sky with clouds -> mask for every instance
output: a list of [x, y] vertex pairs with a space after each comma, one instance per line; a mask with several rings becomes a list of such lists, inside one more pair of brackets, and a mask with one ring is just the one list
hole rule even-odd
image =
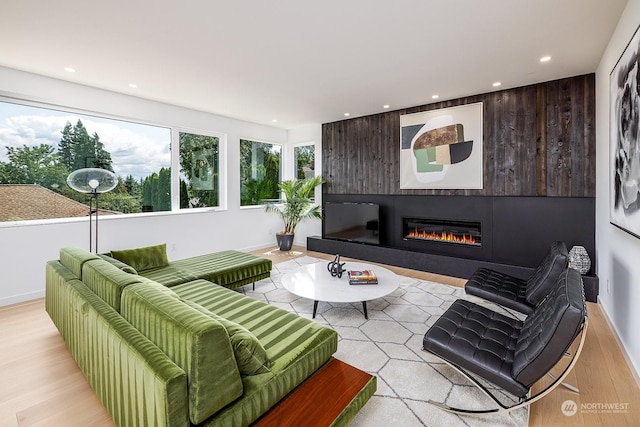
[[74, 125], [80, 119], [90, 135], [97, 133], [106, 150], [111, 154], [114, 171], [121, 177], [132, 175], [138, 180], [158, 171], [163, 167], [170, 167], [170, 129], [98, 117], [4, 102], [0, 102], [0, 161], [8, 161], [6, 147], [36, 146], [42, 144], [53, 145], [56, 149], [67, 121]]

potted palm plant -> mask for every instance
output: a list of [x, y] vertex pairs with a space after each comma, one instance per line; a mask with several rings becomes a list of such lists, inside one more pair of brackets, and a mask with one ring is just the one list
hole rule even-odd
[[321, 176], [317, 176], [307, 179], [294, 179], [282, 181], [278, 186], [284, 199], [277, 203], [269, 203], [265, 205], [265, 211], [278, 214], [283, 221], [284, 225], [284, 230], [276, 233], [276, 238], [280, 250], [285, 251], [290, 250], [293, 243], [295, 230], [298, 224], [302, 221], [312, 218], [322, 219], [322, 214], [321, 207], [313, 202], [312, 196], [315, 188], [325, 182]]

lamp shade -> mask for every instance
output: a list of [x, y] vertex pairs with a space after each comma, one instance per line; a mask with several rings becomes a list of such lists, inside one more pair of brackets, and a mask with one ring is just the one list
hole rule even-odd
[[84, 168], [73, 171], [67, 178], [67, 184], [74, 190], [83, 193], [88, 193], [99, 194], [108, 192], [114, 189], [118, 183], [117, 175], [113, 172], [104, 169], [94, 168]]

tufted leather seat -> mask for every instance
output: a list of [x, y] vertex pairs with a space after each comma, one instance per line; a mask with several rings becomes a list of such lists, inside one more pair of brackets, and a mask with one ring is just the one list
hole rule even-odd
[[524, 321], [505, 316], [466, 300], [456, 300], [424, 335], [423, 348], [465, 372], [477, 375], [502, 388], [517, 397], [523, 398], [535, 382], [550, 371], [569, 347], [579, 333], [586, 318], [585, 301], [581, 275], [575, 270], [566, 268], [560, 275], [548, 297], [543, 300]]
[[545, 297], [551, 290], [560, 274], [568, 266], [568, 254], [566, 246], [562, 241], [556, 241], [552, 245], [542, 262], [528, 280], [520, 279], [491, 269], [483, 268], [477, 269], [465, 285], [466, 293], [480, 297], [525, 314], [530, 314], [533, 310]]
[[474, 368], [469, 370], [497, 385], [508, 390], [513, 394], [520, 394], [529, 391], [522, 385], [513, 381], [511, 374], [516, 346], [522, 324], [519, 320], [499, 314], [469, 301], [458, 299], [450, 307], [436, 322], [425, 335], [423, 343], [425, 349], [455, 365], [465, 367], [471, 364]]

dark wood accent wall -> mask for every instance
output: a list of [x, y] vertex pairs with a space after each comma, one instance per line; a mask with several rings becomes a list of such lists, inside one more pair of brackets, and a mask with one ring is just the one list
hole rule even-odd
[[[501, 196], [595, 197], [595, 74], [589, 74], [534, 85], [468, 97], [324, 124], [322, 128], [322, 142], [323, 176], [328, 180], [323, 192], [330, 194], [460, 195]], [[483, 175], [484, 188], [480, 190], [399, 190], [399, 155], [400, 115], [473, 103], [483, 101]]]

